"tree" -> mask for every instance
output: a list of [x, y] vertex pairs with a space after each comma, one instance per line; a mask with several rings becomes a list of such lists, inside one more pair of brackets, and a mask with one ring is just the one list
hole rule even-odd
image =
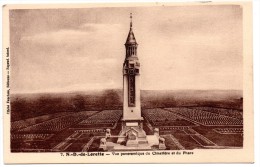
[[82, 111], [86, 110], [85, 105], [85, 101], [83, 96], [81, 95], [76, 95], [73, 99], [73, 106], [76, 112], [77, 111]]

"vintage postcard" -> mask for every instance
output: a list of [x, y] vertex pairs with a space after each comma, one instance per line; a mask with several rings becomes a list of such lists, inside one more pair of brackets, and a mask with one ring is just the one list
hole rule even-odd
[[252, 54], [252, 5], [250, 1], [239, 1], [241, 2], [175, 3], [84, 4], [28, 5], [3, 5], [3, 100], [4, 122], [4, 163], [227, 163], [254, 163], [253, 117]]

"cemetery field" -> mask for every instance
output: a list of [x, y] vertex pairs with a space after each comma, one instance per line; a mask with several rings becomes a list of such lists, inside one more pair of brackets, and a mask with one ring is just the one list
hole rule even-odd
[[[121, 127], [122, 110], [105, 110], [101, 111], [82, 111], [74, 113], [68, 112], [64, 112], [29, 118], [12, 122], [11, 125], [12, 129], [11, 134], [11, 147], [13, 152], [69, 152], [92, 151], [99, 150], [98, 145], [99, 139], [105, 136], [105, 131], [107, 128], [111, 129], [111, 134], [115, 136], [119, 134]], [[171, 108], [157, 108], [143, 109], [142, 114], [144, 121], [144, 129], [148, 136], [152, 134], [154, 128], [159, 128], [161, 134], [165, 139], [167, 150], [181, 150], [227, 148], [243, 148], [243, 126], [242, 111], [232, 109], [228, 109], [208, 107], [173, 107]]]
[[[48, 93], [22, 94], [11, 94], [11, 126], [10, 130], [11, 152], [69, 152], [92, 151], [98, 150], [99, 142], [100, 138], [104, 137], [106, 128], [111, 129], [111, 135], [116, 137], [120, 133], [122, 126], [121, 121], [123, 112], [123, 94], [122, 89], [113, 89], [109, 90], [103, 90], [80, 92]], [[144, 119], [143, 124], [143, 128], [147, 135], [153, 135], [154, 128], [158, 128], [161, 134], [165, 139], [166, 149], [171, 150], [180, 150], [228, 148], [243, 148], [243, 97], [242, 91], [236, 90], [141, 90], [141, 114]]]

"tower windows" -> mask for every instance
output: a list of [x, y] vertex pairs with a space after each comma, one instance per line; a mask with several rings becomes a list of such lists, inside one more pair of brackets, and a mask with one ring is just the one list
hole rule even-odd
[[130, 64], [130, 68], [134, 68], [134, 64]]
[[129, 75], [128, 82], [129, 80], [128, 85], [128, 106], [135, 106], [135, 76], [131, 75]]
[[137, 55], [137, 45], [136, 44], [134, 45], [126, 45], [126, 56], [128, 57], [133, 55]]

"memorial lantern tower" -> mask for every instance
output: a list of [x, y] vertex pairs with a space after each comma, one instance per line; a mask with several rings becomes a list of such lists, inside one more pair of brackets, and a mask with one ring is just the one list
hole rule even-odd
[[121, 143], [122, 141], [126, 141], [127, 136], [129, 135], [133, 136], [130, 138], [132, 139], [136, 138], [136, 143], [135, 140], [128, 140], [134, 145], [135, 145], [141, 142], [146, 143], [146, 135], [143, 129], [143, 125], [142, 123], [143, 119], [141, 115], [141, 111], [140, 88], [140, 63], [138, 58], [137, 51], [138, 45], [133, 32], [132, 14], [130, 14], [130, 28], [125, 44], [125, 48], [126, 50], [125, 55], [125, 59], [123, 65], [123, 112], [122, 125], [122, 129], [120, 133], [121, 138], [118, 139], [118, 143]]
[[[141, 73], [140, 68], [140, 63], [138, 57], [137, 51], [138, 45], [133, 32], [132, 14], [130, 14], [130, 28], [125, 44], [125, 49], [126, 49], [122, 72], [123, 76], [123, 117], [121, 121], [122, 127], [120, 133], [116, 136], [111, 135], [110, 130], [107, 128], [105, 138], [100, 139], [100, 149], [107, 151], [114, 150], [143, 150], [162, 149], [166, 149], [164, 139], [159, 136], [159, 129], [155, 128], [153, 135], [146, 135], [146, 133], [143, 129], [143, 118], [141, 115], [140, 85], [140, 77]], [[115, 137], [118, 139], [116, 143], [111, 139]]]

